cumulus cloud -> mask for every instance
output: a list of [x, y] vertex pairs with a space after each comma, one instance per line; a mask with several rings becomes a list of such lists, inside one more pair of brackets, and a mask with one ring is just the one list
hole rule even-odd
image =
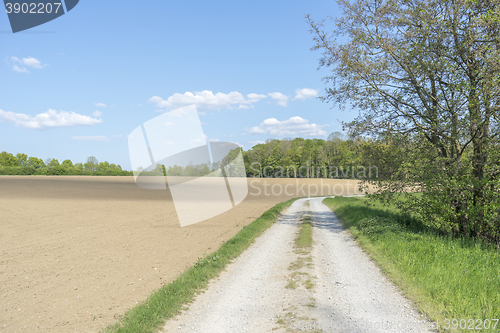
[[322, 129], [327, 125], [310, 124], [308, 120], [297, 116], [283, 121], [280, 121], [275, 118], [269, 118], [263, 121], [259, 126], [251, 127], [248, 131], [253, 134], [268, 134], [275, 137], [294, 136], [310, 137], [327, 136], [327, 132]]
[[102, 122], [102, 119], [98, 119], [72, 112], [58, 111], [50, 109], [46, 112], [32, 116], [20, 113], [17, 113], [0, 110], [0, 122], [9, 122], [14, 124], [15, 126], [30, 129], [43, 129], [61, 127], [68, 127], [86, 125], [94, 125]]
[[97, 110], [93, 112], [92, 115], [96, 117], [98, 117], [102, 116], [102, 112]]
[[95, 105], [96, 107], [105, 108], [107, 107], [107, 105], [103, 103], [95, 103]]
[[267, 97], [266, 95], [262, 94], [250, 93], [252, 94], [248, 94], [247, 97], [249, 100], [249, 102], [254, 103], [259, 101]]
[[29, 66], [35, 68], [42, 68], [45, 66], [43, 65], [42, 65], [40, 61], [33, 57], [27, 57], [29, 58], [24, 58], [21, 60], [24, 65]]
[[316, 90], [308, 88], [303, 88], [305, 89], [298, 89], [295, 91], [296, 95], [295, 94], [294, 100], [304, 100], [309, 98], [313, 98], [318, 96], [318, 94]]
[[287, 104], [289, 96], [287, 96], [279, 92], [268, 93], [269, 96], [277, 101], [278, 105], [285, 107], [287, 106]]
[[266, 97], [267, 96], [253, 93], [246, 96], [236, 91], [227, 94], [219, 92], [215, 94], [211, 91], [205, 90], [200, 92], [187, 92], [183, 94], [176, 93], [166, 99], [166, 100], [158, 96], [151, 97], [149, 101], [158, 107], [163, 109], [172, 110], [190, 105], [195, 104], [198, 110], [218, 110], [226, 108], [230, 109], [234, 107], [242, 108], [246, 108]]
[[14, 65], [12, 69], [14, 71], [22, 73], [29, 73], [29, 72], [25, 67], [21, 68], [16, 65]]
[[71, 137], [71, 139], [81, 141], [91, 141], [104, 142], [108, 142], [109, 140], [109, 138], [105, 136], [73, 136], [75, 137]]
[[30, 56], [30, 57], [20, 59], [20, 58], [12, 56], [10, 59], [13, 63], [18, 63], [24, 66], [22, 67], [21, 67], [15, 64], [13, 65], [12, 70], [15, 71], [23, 73], [29, 73], [29, 71], [25, 66], [33, 68], [40, 69], [46, 66], [42, 64], [39, 60], [35, 58]]

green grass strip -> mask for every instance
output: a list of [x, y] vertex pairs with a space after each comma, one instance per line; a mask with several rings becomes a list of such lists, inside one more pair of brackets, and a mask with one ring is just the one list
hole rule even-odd
[[[500, 252], [497, 248], [474, 239], [460, 239], [444, 236], [424, 226], [420, 221], [398, 211], [392, 207], [383, 206], [369, 199], [336, 197], [324, 199], [324, 203], [333, 210], [344, 226], [348, 228], [358, 242], [371, 256], [388, 276], [415, 302], [419, 309], [434, 321], [438, 320], [442, 329], [446, 319], [467, 320], [467, 328], [471, 322], [470, 319], [474, 319], [474, 328], [480, 322], [476, 320], [500, 319]], [[492, 324], [489, 331], [500, 332], [500, 322], [494, 330]], [[461, 332], [460, 326], [452, 332]]]
[[207, 287], [210, 280], [218, 276], [232, 260], [237, 257], [253, 243], [255, 239], [274, 223], [281, 212], [292, 204], [297, 199], [292, 199], [276, 205], [267, 211], [260, 217], [245, 227], [231, 239], [226, 242], [216, 251], [198, 260], [196, 264], [179, 276], [176, 280], [154, 292], [142, 303], [125, 313], [119, 322], [107, 328], [103, 332], [124, 333], [140, 333], [156, 332], [161, 329], [166, 320], [180, 313], [183, 307], [194, 300], [196, 294]]
[[301, 226], [300, 227], [298, 236], [295, 240], [295, 245], [296, 243], [297, 248], [310, 248], [312, 245], [312, 232], [311, 217], [309, 216], [304, 215], [301, 220], [302, 220]]

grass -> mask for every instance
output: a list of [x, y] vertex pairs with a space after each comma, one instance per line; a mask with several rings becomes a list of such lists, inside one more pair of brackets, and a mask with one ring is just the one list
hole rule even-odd
[[198, 260], [196, 264], [169, 284], [164, 286], [148, 297], [146, 301], [126, 312], [119, 322], [107, 328], [103, 332], [124, 333], [140, 333], [156, 332], [163, 326], [166, 320], [181, 312], [185, 305], [193, 301], [196, 294], [205, 289], [211, 279], [217, 276], [233, 259], [237, 257], [253, 243], [255, 239], [274, 223], [281, 212], [292, 204], [297, 199], [292, 199], [285, 202], [278, 204], [266, 212], [260, 217], [245, 227], [231, 239], [226, 242], [216, 251]]
[[287, 289], [296, 289], [299, 285], [299, 281], [292, 279], [293, 280], [289, 280], [288, 284], [286, 286]]
[[[306, 276], [309, 277], [309, 274], [305, 272], [297, 272], [304, 267], [312, 267], [312, 258], [310, 255], [312, 244], [312, 230], [311, 217], [307, 215], [303, 215], [301, 218], [301, 222], [298, 234], [295, 240], [295, 251], [298, 255], [297, 259], [289, 265], [288, 270], [294, 270], [285, 288], [292, 289], [297, 289], [300, 285], [300, 281], [304, 285], [306, 289], [312, 289], [315, 285], [310, 278], [302, 282], [302, 277]], [[304, 206], [308, 207], [310, 202], [306, 200]]]
[[312, 232], [311, 217], [309, 216], [303, 216], [301, 220], [302, 220], [302, 223], [300, 228], [298, 237], [295, 240], [295, 244], [298, 249], [309, 249], [312, 245]]
[[[417, 305], [421, 311], [429, 316], [432, 321], [439, 320], [441, 327], [445, 319], [482, 319], [500, 319], [500, 252], [497, 248], [474, 239], [460, 239], [443, 236], [422, 224], [419, 220], [398, 211], [393, 207], [383, 206], [369, 199], [336, 197], [324, 199], [324, 203], [331, 208], [360, 244], [372, 257], [382, 269]], [[499, 323], [494, 331], [500, 330]]]
[[307, 279], [304, 283], [304, 284], [307, 290], [308, 289], [312, 289], [315, 285], [311, 279]]

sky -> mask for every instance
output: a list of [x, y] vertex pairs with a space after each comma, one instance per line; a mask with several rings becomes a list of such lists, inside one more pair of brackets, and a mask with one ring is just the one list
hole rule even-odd
[[314, 41], [304, 16], [309, 13], [314, 20], [326, 19], [328, 15], [336, 17], [339, 13], [334, 1], [176, 1], [80, 0], [79, 4], [67, 14], [45, 24], [22, 32], [12, 33], [6, 12], [0, 15], [0, 150], [42, 158], [70, 159], [75, 163], [84, 161], [90, 156], [131, 169], [127, 136], [138, 126], [164, 113], [195, 104], [207, 141], [234, 142], [246, 150], [266, 140], [297, 137], [326, 139], [330, 133], [341, 130], [341, 121], [351, 121], [356, 115], [353, 111], [341, 111], [333, 105], [321, 101], [318, 97], [324, 95], [327, 86], [322, 79], [329, 71], [324, 68], [318, 69], [320, 52], [310, 50]]

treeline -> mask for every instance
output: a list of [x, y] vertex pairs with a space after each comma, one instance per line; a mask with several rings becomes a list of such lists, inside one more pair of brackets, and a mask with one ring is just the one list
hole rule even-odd
[[[159, 164], [151, 171], [137, 170], [142, 176], [155, 175], [201, 177], [209, 175], [220, 176], [220, 165], [230, 166], [230, 175], [253, 177], [278, 178], [321, 178], [344, 179], [379, 180], [389, 179], [401, 173], [400, 169], [405, 161], [409, 147], [414, 146], [417, 150], [420, 144], [413, 140], [390, 137], [381, 135], [377, 139], [357, 138], [350, 138], [339, 132], [334, 132], [326, 139], [309, 139], [299, 138], [278, 140], [273, 138], [244, 152], [240, 148], [232, 150], [219, 164], [189, 164], [185, 166], [174, 165], [166, 167]], [[133, 172], [124, 170], [120, 166], [106, 162], [100, 162], [93, 156], [89, 157], [85, 163], [74, 163], [70, 160], [65, 160], [61, 163], [56, 159], [51, 158], [44, 161], [36, 157], [29, 157], [25, 154], [14, 155], [3, 151], [0, 155], [0, 175], [93, 175], [124, 176], [133, 175]], [[241, 150], [244, 163], [244, 170], [240, 169], [238, 164], [232, 162]]]
[[73, 164], [71, 160], [67, 159], [60, 163], [57, 159], [49, 158], [44, 161], [39, 158], [20, 153], [14, 155], [5, 151], [0, 153], [0, 175], [81, 175], [104, 176], [127, 176], [132, 175], [132, 172], [123, 170], [121, 166], [107, 162], [100, 162], [93, 156], [88, 157], [86, 162]]
[[[220, 169], [221, 165], [228, 166], [229, 176], [242, 176], [262, 178], [318, 178], [374, 180], [390, 178], [398, 169], [401, 164], [401, 153], [399, 149], [401, 142], [382, 136], [376, 139], [356, 138], [349, 138], [339, 132], [331, 133], [327, 140], [298, 138], [292, 139], [271, 139], [261, 144], [257, 144], [246, 152], [240, 148], [231, 150], [225, 158], [219, 163], [190, 164], [183, 166], [175, 165], [166, 167], [159, 163], [154, 169], [146, 171], [141, 168], [137, 172], [144, 176], [157, 176], [161, 175], [172, 176], [203, 177], [208, 175], [215, 176], [222, 176]], [[233, 161], [241, 151], [244, 163], [244, 167]]]
[[[209, 175], [216, 176], [221, 176], [220, 165], [228, 166], [229, 175], [263, 178], [319, 178], [371, 180], [388, 179], [396, 173], [402, 162], [402, 156], [401, 150], [403, 141], [381, 136], [377, 139], [355, 138], [349, 138], [338, 132], [330, 134], [327, 140], [319, 139], [308, 139], [300, 138], [279, 140], [275, 139], [268, 140], [264, 143], [256, 145], [247, 151], [244, 151], [240, 148], [232, 150], [219, 164], [189, 164], [185, 166], [174, 165], [166, 167], [158, 163], [155, 169], [148, 171], [138, 170], [143, 176], [156, 175], [201, 177]], [[241, 151], [245, 167], [233, 161]]]
[[338, 132], [330, 134], [327, 140], [319, 139], [307, 139], [301, 138], [276, 140], [269, 140], [262, 144], [257, 145], [243, 154], [247, 176], [252, 177], [291, 178], [377, 179], [386, 179], [396, 170], [398, 166], [394, 159], [397, 150], [390, 140], [379, 139], [373, 140], [358, 138], [349, 138]]
[[[151, 170], [145, 170], [141, 168], [133, 173], [137, 175], [146, 176], [168, 176], [191, 177], [244, 177], [246, 173], [245, 167], [237, 157], [241, 153], [245, 154], [240, 147], [229, 151], [221, 160], [212, 163], [209, 161], [199, 164], [189, 163], [183, 167], [176, 164], [167, 166], [169, 168], [162, 164], [158, 164]], [[225, 172], [221, 172], [223, 168]]]

